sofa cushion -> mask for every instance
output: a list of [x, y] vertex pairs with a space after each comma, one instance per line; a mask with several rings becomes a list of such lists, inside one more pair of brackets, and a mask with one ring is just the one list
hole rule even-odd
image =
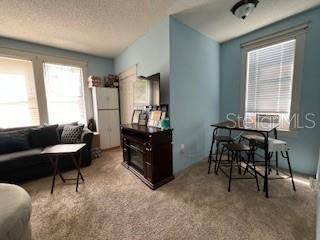
[[30, 134], [31, 146], [34, 148], [41, 148], [46, 147], [51, 145], [55, 145], [59, 143], [59, 141], [57, 133], [57, 129], [58, 125], [49, 125], [47, 126], [42, 126], [37, 128], [33, 128], [30, 130]]
[[65, 144], [80, 143], [81, 141], [81, 136], [83, 131], [84, 125], [75, 126], [67, 125], [65, 125], [61, 137], [61, 143]]
[[22, 151], [25, 150], [30, 149], [29, 138], [29, 129], [23, 129], [21, 130], [4, 132], [0, 132], [0, 154], [10, 153], [18, 151]]
[[70, 122], [72, 123], [63, 124], [59, 124], [57, 128], [57, 131], [59, 139], [61, 139], [62, 131], [63, 133], [64, 126], [70, 126], [68, 125], [74, 126], [78, 126], [78, 122]]
[[0, 169], [15, 168], [22, 168], [27, 166], [41, 164], [44, 160], [42, 155], [40, 155], [40, 154], [42, 150], [41, 148], [33, 148], [35, 149], [24, 150], [26, 151], [21, 151], [5, 154], [0, 155]]

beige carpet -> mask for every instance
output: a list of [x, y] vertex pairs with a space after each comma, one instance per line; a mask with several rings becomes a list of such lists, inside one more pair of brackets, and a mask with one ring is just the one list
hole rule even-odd
[[[46, 178], [24, 184], [23, 187], [30, 193], [33, 204], [32, 224], [33, 238], [37, 240], [62, 239], [164, 239], [223, 239], [234, 240], [238, 239], [283, 240], [299, 240], [314, 239], [315, 220], [315, 194], [304, 184], [297, 182], [297, 193], [292, 192], [290, 181], [277, 180], [270, 182], [271, 198], [267, 200], [262, 192], [257, 192], [254, 180], [233, 181], [231, 193], [227, 193], [227, 180], [223, 174], [216, 176], [207, 174], [207, 163], [203, 161], [179, 173], [173, 181], [155, 191], [150, 190], [137, 178], [121, 165], [122, 158], [119, 149], [104, 153], [102, 158], [94, 160], [93, 165], [82, 170], [86, 182], [79, 187], [79, 193], [75, 193], [75, 186], [71, 184], [64, 184], [58, 179], [54, 194], [50, 194], [51, 177]], [[72, 176], [76, 172], [70, 172], [66, 175]]]

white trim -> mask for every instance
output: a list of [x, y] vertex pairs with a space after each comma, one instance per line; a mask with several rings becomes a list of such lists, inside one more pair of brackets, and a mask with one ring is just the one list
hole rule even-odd
[[[304, 54], [305, 46], [305, 41], [306, 35], [304, 34], [300, 34], [296, 36], [296, 49], [294, 63], [294, 67], [292, 91], [291, 107], [290, 111], [291, 115], [295, 113], [299, 113], [300, 105], [300, 100], [301, 92], [300, 92], [303, 75]], [[291, 125], [290, 130], [290, 132], [294, 130]]]
[[11, 58], [17, 58], [27, 60], [35, 60], [36, 56], [36, 54], [33, 54], [29, 52], [23, 51], [21, 51], [17, 49], [6, 48], [0, 47], [0, 56]]
[[85, 124], [88, 122], [89, 118], [92, 118], [93, 116], [93, 110], [92, 97], [90, 89], [87, 87], [88, 81], [87, 83], [88, 76], [87, 69], [87, 65], [86, 65], [82, 67], [82, 79], [83, 77], [82, 85], [83, 95], [85, 106], [85, 119], [86, 123]]
[[245, 114], [246, 94], [246, 89], [247, 85], [246, 81], [247, 77], [247, 51], [242, 50], [241, 53], [241, 77], [240, 94], [240, 115], [243, 119]]
[[36, 57], [45, 61], [54, 63], [65, 64], [71, 66], [79, 66], [84, 67], [82, 66], [89, 64], [85, 61], [82, 61], [75, 59], [52, 54], [45, 54], [40, 52], [34, 51], [23, 50], [19, 49], [3, 47], [0, 47], [0, 54], [6, 56], [11, 57], [15, 56], [16, 57], [23, 58], [27, 60], [30, 60], [35, 58]]
[[87, 66], [87, 63], [83, 61], [79, 61], [71, 59], [67, 59], [62, 57], [59, 57], [47, 55], [40, 55], [43, 62], [55, 64], [70, 66], [79, 67], [83, 68]]
[[37, 97], [39, 110], [40, 124], [45, 123], [49, 123], [48, 111], [46, 97], [46, 93], [44, 79], [44, 74], [42, 62], [37, 56], [33, 62], [34, 66], [34, 71], [36, 90]]
[[298, 32], [305, 32], [305, 31], [308, 27], [310, 23], [311, 22], [307, 22], [297, 26], [287, 29], [274, 33], [267, 35], [258, 39], [257, 39], [240, 44], [240, 47], [243, 48], [249, 47], [250, 48], [257, 46], [260, 48], [262, 46], [266, 44], [269, 45], [273, 42], [276, 42], [283, 41], [279, 39], [286, 39], [291, 37], [289, 36], [296, 36]]

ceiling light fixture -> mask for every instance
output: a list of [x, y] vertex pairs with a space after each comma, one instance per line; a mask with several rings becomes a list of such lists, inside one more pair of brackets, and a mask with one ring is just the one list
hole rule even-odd
[[236, 16], [241, 19], [244, 19], [251, 14], [255, 7], [258, 5], [259, 1], [257, 0], [241, 0], [232, 7], [231, 12]]

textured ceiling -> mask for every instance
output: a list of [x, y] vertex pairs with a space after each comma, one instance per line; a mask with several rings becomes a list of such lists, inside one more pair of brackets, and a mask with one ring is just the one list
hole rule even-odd
[[246, 21], [242, 21], [232, 16], [229, 10], [237, 0], [0, 0], [0, 36], [22, 40], [106, 57], [113, 57], [117, 55], [133, 42], [165, 17], [172, 14], [185, 24], [216, 40], [221, 41], [235, 37], [314, 6], [320, 3], [320, 0], [264, 0]]
[[240, 0], [222, 0], [220, 1], [212, 1], [211, 3], [196, 7], [190, 10], [186, 10], [180, 13], [174, 15], [178, 20], [219, 42], [226, 41], [270, 24], [311, 8], [320, 5], [320, 0], [259, 0], [259, 4], [252, 14], [244, 20], [236, 18], [230, 11], [233, 5]]
[[195, 6], [208, 3], [211, 0], [100, 0], [0, 0], [0, 36], [23, 40], [46, 45], [88, 53], [101, 56], [112, 57], [117, 55], [135, 40], [149, 30], [166, 16], [178, 12], [191, 8]]

